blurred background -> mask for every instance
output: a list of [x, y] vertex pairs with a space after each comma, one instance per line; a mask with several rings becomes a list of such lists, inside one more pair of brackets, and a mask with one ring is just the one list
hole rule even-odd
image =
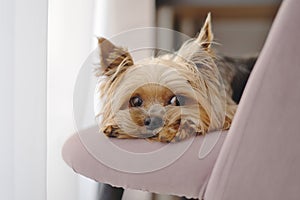
[[[0, 86], [1, 92], [0, 105], [0, 117], [2, 130], [0, 144], [0, 156], [6, 161], [1, 165], [0, 199], [61, 200], [90, 200], [97, 199], [101, 190], [101, 185], [74, 172], [62, 161], [61, 150], [64, 143], [76, 130], [73, 120], [73, 90], [77, 75], [84, 61], [97, 45], [96, 36], [103, 36], [109, 38], [124, 31], [135, 28], [159, 26], [179, 31], [192, 37], [198, 33], [209, 11], [212, 15], [212, 22], [217, 50], [223, 54], [231, 56], [241, 56], [257, 54], [262, 48], [272, 23], [280, 4], [280, 0], [129, 0], [29, 0], [25, 1], [17, 0], [1, 0], [0, 10], [1, 40], [0, 52], [1, 58]], [[179, 198], [162, 195], [152, 195], [145, 192], [126, 190], [123, 199], [137, 200], [148, 199], [159, 199], [163, 200]], [[168, 47], [174, 49], [178, 48], [180, 39], [171, 35], [167, 37], [158, 34], [153, 36], [142, 35], [139, 37], [154, 37], [153, 43], [162, 43]], [[90, 125], [87, 120], [86, 126]]]
[[[189, 0], [185, 1], [181, 0], [156, 0], [156, 26], [164, 27], [179, 31], [186, 34], [191, 37], [195, 37], [201, 28], [207, 13], [211, 12], [212, 16], [213, 33], [215, 42], [219, 44], [216, 47], [218, 51], [229, 56], [242, 56], [246, 54], [254, 54], [260, 51], [280, 4], [280, 0], [225, 0], [227, 1], [219, 0], [210, 1], [208, 0]], [[179, 40], [177, 38], [171, 38], [169, 42], [176, 47], [180, 45], [175, 42]]]

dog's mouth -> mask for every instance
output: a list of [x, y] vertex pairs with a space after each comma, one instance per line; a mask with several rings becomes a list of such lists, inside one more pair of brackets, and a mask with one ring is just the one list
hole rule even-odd
[[146, 133], [144, 134], [143, 135], [144, 138], [148, 137], [152, 137], [158, 135], [163, 128], [162, 126], [153, 130], [146, 129]]

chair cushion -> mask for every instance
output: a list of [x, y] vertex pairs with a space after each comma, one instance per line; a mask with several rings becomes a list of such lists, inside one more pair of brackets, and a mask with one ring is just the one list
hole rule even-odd
[[205, 136], [199, 136], [177, 143], [169, 143], [151, 142], [141, 139], [122, 139], [106, 138], [103, 134], [98, 132], [98, 128], [95, 126], [84, 130], [71, 136], [65, 143], [62, 152], [63, 157], [66, 163], [76, 172], [97, 181], [119, 187], [142, 190], [147, 191], [164, 194], [170, 194], [192, 198], [197, 198], [203, 194], [208, 179], [227, 133], [228, 132], [214, 132], [210, 133]]
[[284, 199], [293, 200], [300, 200], [300, 145], [299, 119], [300, 107], [300, 42], [299, 38], [300, 34], [300, 0], [284, 0], [282, 4], [273, 24], [263, 49], [252, 73], [249, 79], [230, 130], [217, 161], [207, 187], [205, 195], [205, 200], [251, 200], [255, 199], [272, 200], [280, 200]]

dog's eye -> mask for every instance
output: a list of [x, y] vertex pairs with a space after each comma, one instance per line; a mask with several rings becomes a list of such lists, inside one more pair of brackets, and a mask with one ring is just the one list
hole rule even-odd
[[175, 95], [171, 97], [168, 103], [170, 105], [176, 106], [180, 106], [184, 105], [185, 101], [184, 103], [184, 97], [180, 95]]
[[143, 100], [138, 96], [134, 96], [136, 97], [132, 97], [129, 102], [132, 107], [138, 107], [142, 105], [143, 104]]

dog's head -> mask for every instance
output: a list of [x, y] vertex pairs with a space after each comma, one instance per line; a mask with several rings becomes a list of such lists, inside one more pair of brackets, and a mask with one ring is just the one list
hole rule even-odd
[[97, 70], [96, 76], [101, 77], [100, 86], [101, 95], [100, 98], [103, 102], [103, 107], [100, 112], [102, 118], [101, 123], [102, 131], [108, 136], [122, 138], [147, 138], [167, 142], [180, 140], [195, 134], [204, 133], [211, 129], [218, 129], [224, 127], [225, 113], [225, 95], [223, 91], [222, 81], [216, 65], [214, 61], [214, 54], [211, 48], [213, 38], [209, 14], [198, 37], [185, 42], [177, 52], [167, 54], [153, 58], [146, 59], [135, 63], [131, 55], [126, 49], [116, 46], [109, 41], [103, 38], [98, 39], [100, 54], [100, 66]]

